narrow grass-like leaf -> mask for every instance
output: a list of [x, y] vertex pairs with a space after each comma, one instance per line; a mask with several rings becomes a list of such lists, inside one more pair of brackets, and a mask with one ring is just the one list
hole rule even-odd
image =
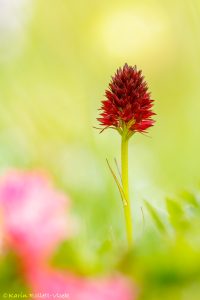
[[140, 207], [142, 215], [143, 226], [142, 227], [144, 232], [145, 224], [145, 218], [143, 210], [143, 207], [142, 206]]
[[119, 175], [121, 180], [122, 180], [121, 174], [118, 163], [116, 158], [114, 158], [114, 159], [118, 172]]
[[200, 206], [194, 194], [195, 193], [193, 193], [189, 191], [182, 191], [180, 194], [181, 198], [188, 204], [196, 208], [198, 208]]
[[169, 214], [169, 218], [172, 225], [175, 228], [182, 231], [183, 230], [187, 228], [188, 222], [184, 211], [181, 205], [181, 204], [174, 200], [168, 198], [166, 201], [167, 210]]
[[127, 206], [127, 201], [126, 201], [124, 192], [122, 187], [118, 179], [117, 178], [117, 177], [111, 167], [107, 159], [106, 160], [107, 163], [111, 173], [115, 181], [121, 196], [123, 204], [126, 206]]
[[149, 202], [145, 201], [145, 205], [149, 212], [157, 227], [161, 232], [166, 233], [166, 229], [164, 224], [158, 214], [156, 210]]

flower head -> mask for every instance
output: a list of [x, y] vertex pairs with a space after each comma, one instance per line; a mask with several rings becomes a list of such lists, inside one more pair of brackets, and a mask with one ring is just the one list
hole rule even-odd
[[141, 69], [138, 71], [136, 66], [132, 67], [125, 64], [123, 68], [119, 68], [116, 73], [109, 85], [109, 89], [107, 90], [105, 95], [107, 99], [102, 101], [101, 112], [101, 117], [97, 119], [103, 127], [103, 130], [109, 127], [113, 128], [118, 130], [121, 135], [125, 132], [130, 136], [135, 132], [146, 132], [146, 130], [154, 124], [154, 120], [151, 118], [155, 113], [151, 110], [153, 102], [148, 91], [147, 83], [144, 80]]
[[6, 239], [10, 247], [26, 261], [26, 263], [37, 260], [38, 261], [51, 254], [59, 243], [66, 238], [70, 231], [70, 219], [67, 215], [68, 205], [68, 200], [64, 194], [57, 190], [51, 185], [51, 181], [43, 174], [36, 172], [16, 171], [8, 171], [0, 180], [0, 209], [2, 213]]

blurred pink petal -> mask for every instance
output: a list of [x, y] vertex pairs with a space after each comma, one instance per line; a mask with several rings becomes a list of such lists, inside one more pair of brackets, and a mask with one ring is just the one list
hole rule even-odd
[[39, 300], [43, 294], [43, 299], [60, 299], [62, 295], [62, 299], [85, 300], [132, 300], [136, 299], [133, 290], [133, 288], [128, 280], [119, 275], [112, 278], [104, 279], [84, 279], [73, 275], [68, 273], [63, 273], [54, 271], [50, 269], [41, 270], [35, 271], [28, 275], [28, 280], [31, 288], [34, 295], [39, 295], [38, 298], [34, 298], [35, 300]]
[[10, 171], [0, 179], [0, 208], [2, 211], [4, 224], [5, 234], [10, 244], [19, 255], [23, 256], [23, 259], [31, 258], [30, 260], [41, 258], [47, 255], [50, 255], [60, 241], [66, 238], [70, 232], [70, 222], [67, 214], [68, 204], [68, 200], [65, 195], [53, 188], [49, 179], [44, 174], [37, 172], [15, 171]]

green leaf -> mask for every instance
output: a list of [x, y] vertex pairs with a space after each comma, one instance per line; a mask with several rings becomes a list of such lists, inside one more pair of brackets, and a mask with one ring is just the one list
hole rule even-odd
[[183, 230], [185, 230], [188, 226], [188, 221], [186, 217], [186, 215], [182, 206], [181, 205], [181, 204], [174, 200], [168, 198], [166, 201], [167, 210], [169, 214], [169, 218], [170, 222], [174, 228], [175, 228], [182, 231]]
[[164, 224], [161, 219], [156, 210], [149, 202], [145, 201], [145, 205], [149, 212], [157, 227], [161, 232], [166, 233], [166, 229]]
[[199, 204], [197, 200], [195, 195], [191, 192], [187, 191], [182, 191], [180, 194], [181, 197], [185, 202], [194, 207], [197, 208], [199, 207]]
[[106, 160], [106, 161], [111, 172], [111, 175], [112, 173], [114, 179], [116, 183], [121, 196], [122, 201], [125, 206], [127, 206], [127, 201], [126, 201], [124, 192], [122, 187], [118, 179], [117, 178], [117, 177], [111, 167], [107, 159]]

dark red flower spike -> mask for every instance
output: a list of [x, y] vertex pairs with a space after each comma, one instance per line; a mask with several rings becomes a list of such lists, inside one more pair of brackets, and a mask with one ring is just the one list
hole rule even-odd
[[110, 127], [116, 129], [120, 134], [124, 134], [126, 130], [129, 137], [135, 132], [146, 132], [149, 127], [153, 126], [154, 122], [152, 116], [156, 114], [152, 110], [153, 102], [148, 91], [147, 83], [145, 81], [141, 70], [138, 71], [136, 66], [132, 67], [125, 64], [123, 68], [119, 68], [116, 73], [113, 77], [105, 94], [106, 99], [102, 101], [101, 111], [100, 118], [97, 119], [102, 127], [102, 131], [103, 130]]
[[147, 84], [145, 81], [141, 70], [138, 71], [136, 66], [132, 67], [125, 64], [123, 68], [119, 68], [114, 76], [113, 76], [108, 88], [105, 93], [105, 98], [102, 102], [100, 117], [97, 119], [102, 127], [101, 132], [108, 128], [112, 128], [118, 131], [121, 136], [121, 170], [120, 175], [121, 183], [118, 179], [111, 167], [108, 161], [107, 162], [110, 170], [114, 178], [120, 193], [123, 203], [126, 227], [126, 230], [128, 245], [132, 247], [133, 243], [133, 231], [131, 209], [131, 202], [129, 194], [128, 162], [128, 142], [130, 137], [136, 132], [145, 133], [155, 122], [151, 117], [156, 114], [152, 111], [153, 101], [148, 90]]

